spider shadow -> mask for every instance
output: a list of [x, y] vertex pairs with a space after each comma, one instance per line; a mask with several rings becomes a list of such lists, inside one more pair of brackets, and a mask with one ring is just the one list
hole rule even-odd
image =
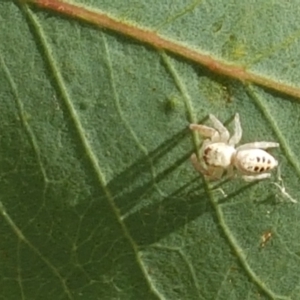
[[[125, 214], [136, 206], [147, 195], [154, 191], [162, 180], [183, 164], [190, 156], [192, 152], [184, 154], [166, 168], [159, 172], [155, 171], [159, 169], [162, 162], [168, 161], [167, 157], [170, 152], [178, 149], [185, 139], [190, 138], [188, 134], [188, 128], [185, 128], [171, 137], [154, 150], [147, 155], [144, 155], [133, 164], [111, 180], [108, 184], [108, 188], [111, 192], [113, 199], [119, 210], [121, 215]], [[190, 141], [186, 141], [185, 144], [189, 145]]]
[[203, 185], [199, 185], [200, 177], [198, 176], [182, 187], [178, 189], [158, 203], [145, 207], [138, 211], [128, 216], [125, 220], [126, 227], [128, 228], [132, 237], [140, 248], [141, 247], [152, 244], [182, 227], [193, 220], [206, 213], [213, 213], [213, 208], [204, 189]]
[[[200, 176], [197, 176], [183, 186], [179, 188], [171, 194], [164, 198], [158, 203], [145, 207], [125, 218], [125, 223], [130, 232], [131, 235], [138, 245], [141, 247], [152, 244], [160, 240], [166, 236], [185, 226], [185, 225], [207, 213], [211, 214], [216, 224], [220, 223], [219, 222], [218, 218], [206, 187]], [[234, 199], [240, 194], [259, 183], [255, 182], [253, 183], [247, 184], [229, 194], [224, 198], [217, 202], [217, 206]], [[210, 191], [214, 192], [223, 187], [231, 179], [225, 179], [225, 180], [213, 186]], [[224, 236], [223, 230], [219, 226], [220, 235]]]
[[[241, 194], [244, 194], [247, 190], [256, 187], [260, 187], [258, 186], [266, 183], [263, 181], [257, 180], [259, 181], [254, 181], [249, 183], [245, 182], [242, 186], [226, 195], [227, 196], [223, 198], [218, 201], [218, 205], [222, 205], [222, 204], [232, 200]], [[276, 201], [276, 196], [274, 193], [270, 192], [267, 196], [266, 194], [263, 200], [259, 199], [255, 199], [251, 198], [250, 200], [257, 205], [269, 205], [274, 206], [278, 205], [279, 201], [277, 199]], [[212, 187], [212, 190], [215, 190], [222, 189], [222, 186], [227, 185], [225, 184], [231, 180], [232, 179], [225, 179], [225, 180], [217, 184]], [[243, 199], [244, 201], [248, 201], [250, 199]]]

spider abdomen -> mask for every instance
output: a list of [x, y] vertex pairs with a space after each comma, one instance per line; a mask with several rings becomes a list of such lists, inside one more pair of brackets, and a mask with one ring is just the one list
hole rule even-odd
[[245, 173], [250, 174], [256, 174], [263, 173], [267, 171], [271, 170], [277, 166], [278, 164], [277, 160], [271, 155], [267, 152], [261, 149], [250, 149], [248, 150], [243, 150], [237, 151], [234, 161], [236, 168]]

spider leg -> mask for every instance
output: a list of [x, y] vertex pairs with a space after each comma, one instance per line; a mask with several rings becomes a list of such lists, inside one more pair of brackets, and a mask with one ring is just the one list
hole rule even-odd
[[263, 142], [258, 142], [248, 143], [240, 146], [236, 148], [237, 151], [242, 150], [259, 149], [263, 149], [274, 148], [279, 147], [279, 143], [272, 142], [268, 142], [262, 141]]
[[191, 161], [193, 166], [195, 169], [196, 170], [201, 173], [205, 175], [207, 175], [208, 174], [206, 169], [200, 164], [195, 153], [193, 153], [190, 158]]
[[199, 132], [203, 137], [211, 138], [216, 135], [218, 135], [218, 133], [216, 129], [214, 129], [214, 128], [199, 124], [190, 124], [189, 127], [191, 130]]
[[229, 178], [233, 178], [235, 174], [234, 172], [234, 168], [235, 167], [231, 166], [227, 169], [227, 177]]
[[241, 139], [242, 135], [242, 130], [239, 115], [238, 113], [235, 114], [234, 123], [234, 133], [232, 137], [231, 137], [229, 141], [229, 145], [234, 145], [239, 143]]
[[190, 159], [194, 168], [199, 172], [208, 178], [208, 180], [218, 180], [222, 177], [224, 170], [224, 169], [220, 167], [216, 167], [210, 166], [206, 169], [204, 168], [198, 160], [196, 154], [192, 154]]
[[210, 166], [208, 169], [208, 171], [209, 175], [205, 175], [207, 176], [209, 180], [217, 180], [221, 179], [224, 172], [224, 169], [220, 167], [214, 167]]
[[265, 179], [270, 177], [272, 175], [269, 173], [263, 173], [265, 174], [251, 175], [245, 175], [241, 177], [247, 182], [251, 182], [257, 180]]
[[214, 115], [210, 114], [209, 117], [214, 126], [220, 134], [220, 136], [219, 137], [215, 137], [216, 139], [218, 138], [218, 140], [213, 140], [212, 138], [212, 141], [224, 142], [227, 143], [229, 139], [230, 135], [227, 129]]

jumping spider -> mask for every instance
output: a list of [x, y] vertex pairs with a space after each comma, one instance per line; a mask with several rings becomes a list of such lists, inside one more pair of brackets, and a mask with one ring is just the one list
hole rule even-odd
[[200, 149], [199, 155], [201, 162], [198, 161], [196, 154], [191, 155], [192, 162], [195, 169], [206, 176], [211, 180], [216, 180], [220, 179], [225, 171], [227, 171], [228, 176], [233, 176], [235, 168], [245, 181], [251, 181], [264, 179], [272, 176], [268, 172], [277, 166], [278, 164], [277, 160], [265, 150], [269, 148], [279, 147], [278, 143], [265, 141], [259, 142], [248, 143], [235, 148], [235, 145], [240, 142], [242, 135], [242, 130], [238, 113], [236, 113], [234, 120], [234, 133], [231, 137], [227, 129], [214, 115], [210, 114], [209, 116], [214, 128], [203, 125], [195, 124], [190, 124], [190, 129], [199, 132], [202, 136], [207, 138], [203, 143]]

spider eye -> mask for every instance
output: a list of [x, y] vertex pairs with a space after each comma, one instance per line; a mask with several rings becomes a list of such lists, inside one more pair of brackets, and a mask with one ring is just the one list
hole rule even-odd
[[208, 147], [204, 150], [204, 154], [206, 155], [212, 150], [210, 149], [212, 148]]

